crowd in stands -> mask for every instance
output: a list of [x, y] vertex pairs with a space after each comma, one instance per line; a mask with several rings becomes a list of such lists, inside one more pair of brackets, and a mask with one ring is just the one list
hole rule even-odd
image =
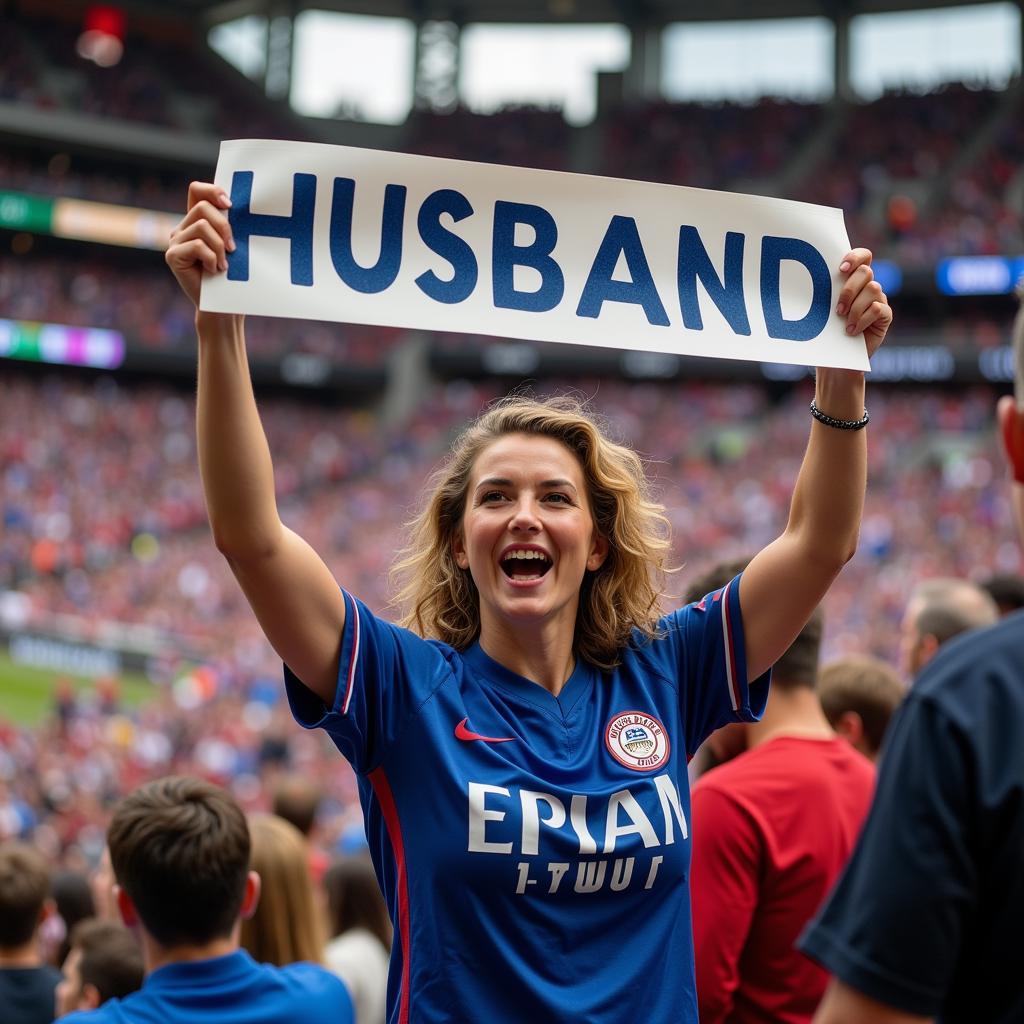
[[559, 110], [510, 107], [485, 116], [461, 107], [448, 115], [416, 110], [408, 121], [405, 145], [409, 152], [435, 157], [477, 161], [554, 170], [568, 170], [570, 130]]
[[[23, 256], [0, 250], [0, 318], [14, 321], [109, 329], [121, 332], [131, 348], [146, 352], [193, 352], [196, 343], [192, 311], [155, 253], [141, 258], [127, 250], [96, 255], [85, 261], [71, 253], [55, 255], [35, 247]], [[247, 324], [247, 348], [256, 359], [279, 359], [290, 353], [312, 354], [339, 365], [380, 368], [406, 335], [401, 328], [321, 321], [252, 317]], [[1008, 342], [1010, 306], [1007, 300], [976, 302], [958, 297], [947, 301], [938, 320], [933, 306], [910, 302], [901, 305], [900, 333], [893, 343], [939, 345], [966, 357]], [[430, 346], [445, 350], [478, 349], [494, 339], [433, 332]]]
[[[218, 58], [197, 48], [191, 27], [178, 23], [157, 27], [153, 21], [143, 26], [128, 20], [122, 56], [114, 68], [103, 67], [77, 54], [77, 41], [84, 27], [73, 11], [59, 11], [49, 14], [31, 14], [14, 10], [5, 11], [4, 42], [16, 56], [0, 75], [0, 97], [44, 108], [217, 137], [231, 136], [242, 122], [253, 137], [307, 137], [299, 118], [269, 103], [256, 88]], [[182, 66], [194, 67], [199, 59], [203, 74], [181, 75]]]
[[[114, 919], [139, 909], [110, 816], [153, 813], [145, 801], [203, 800], [246, 823], [234, 850], [239, 886], [250, 864], [264, 880], [258, 903], [248, 882], [215, 930], [238, 925], [242, 949], [227, 953], [284, 968], [298, 960], [318, 961], [344, 983], [356, 1024], [381, 1024], [390, 930], [368, 861], [355, 776], [324, 735], [298, 730], [284, 703], [280, 665], [210, 537], [196, 466], [192, 397], [169, 387], [10, 373], [0, 382], [0, 633], [23, 631], [101, 642], [111, 624], [145, 640], [151, 695], [140, 707], [127, 704], [116, 676], [80, 690], [54, 669], [51, 707], [43, 722], [29, 727], [0, 716], [0, 1007], [42, 1006], [32, 1024], [99, 1005], [138, 990], [176, 893], [138, 914], [144, 945]], [[858, 552], [832, 587], [809, 636], [813, 664], [781, 669], [771, 713], [727, 748], [708, 743], [691, 767], [694, 776], [726, 760], [742, 767], [697, 785], [693, 815], [719, 866], [728, 853], [707, 821], [729, 818], [725, 779], [741, 778], [754, 750], [788, 713], [801, 730], [809, 722], [858, 751], [856, 807], [844, 816], [843, 862], [866, 812], [882, 737], [908, 687], [948, 639], [1024, 604], [1024, 553], [1013, 531], [1005, 463], [993, 429], [994, 392], [873, 391], [868, 494]], [[931, 96], [894, 95], [847, 111], [836, 142], [796, 185], [798, 197], [845, 208], [851, 235], [911, 264], [930, 265], [940, 252], [1018, 253], [1024, 243], [1019, 202], [1024, 132], [1002, 94], [952, 85]], [[753, 386], [577, 380], [545, 382], [543, 391], [579, 390], [608, 418], [612, 432], [643, 454], [674, 529], [675, 603], [705, 592], [703, 573], [762, 548], [782, 530], [807, 434], [809, 390], [799, 385], [780, 397]], [[282, 518], [320, 552], [337, 577], [376, 612], [393, 617], [388, 571], [428, 475], [456, 431], [499, 393], [497, 384], [432, 384], [408, 420], [387, 424], [374, 414], [282, 398], [261, 400]], [[714, 188], [753, 186], [779, 177], [835, 112], [822, 106], [765, 100], [751, 106], [655, 104], [610, 115], [603, 125], [602, 173]], [[225, 134], [251, 97], [239, 82], [233, 113], [175, 75], [175, 43], [132, 40], [117, 82], [87, 64], [62, 77], [74, 31], [35, 33], [31, 19], [22, 16], [0, 39], [0, 98], [179, 129]], [[0, 254], [0, 318], [113, 328], [157, 351], [195, 344], [191, 312], [162, 265]], [[561, 169], [570, 166], [571, 133], [554, 111], [508, 110], [486, 118], [461, 109], [452, 115], [414, 114], [407, 148], [423, 154]], [[59, 155], [46, 162], [0, 153], [0, 187], [177, 209], [183, 187], [164, 177], [96, 176]], [[377, 364], [400, 334], [375, 328], [254, 319], [247, 331], [254, 357], [304, 351], [359, 365]], [[916, 204], [962, 150], [964, 138], [1002, 113], [1005, 117], [991, 144], [950, 183], [934, 216]], [[1003, 341], [1002, 330], [983, 314], [967, 313], [934, 329], [984, 347]], [[314, 972], [305, 981], [329, 994], [334, 1024], [347, 1024], [347, 1005], [336, 980]], [[250, 135], [296, 133], [270, 110], [255, 104]], [[712, 966], [701, 983], [702, 1000], [727, 973]], [[709, 902], [695, 910], [698, 928], [720, 916]], [[769, 967], [777, 933], [767, 932], [760, 954]], [[125, 892], [115, 900], [110, 883], [116, 869]], [[187, 775], [224, 788], [171, 781]], [[143, 787], [134, 810], [123, 801]]]
[[764, 98], [750, 105], [730, 103], [711, 104], [654, 102], [641, 106], [628, 106], [611, 113], [606, 120], [601, 171], [612, 176], [657, 181], [709, 189], [742, 188], [743, 183], [764, 182], [779, 174], [821, 126], [828, 113], [824, 106]]
[[[869, 102], [838, 107], [765, 98], [751, 104], [675, 104], [661, 102], [615, 111], [605, 119], [601, 171], [610, 175], [715, 189], [753, 190], [843, 208], [850, 237], [907, 267], [929, 268], [943, 255], [1018, 254], [1024, 246], [1020, 170], [1023, 139], [1017, 94], [953, 83], [926, 94], [895, 92]], [[995, 117], [1001, 119], [993, 140], [946, 181], [944, 177], [974, 133], [986, 128]], [[839, 118], [836, 140], [810, 160], [816, 138], [833, 124]]]
[[[926, 94], [894, 92], [869, 102], [810, 103], [764, 98], [752, 103], [648, 103], [609, 110], [598, 119], [596, 161], [581, 167], [573, 133], [557, 110], [512, 107], [485, 116], [461, 107], [449, 114], [413, 111], [399, 147], [420, 154], [560, 170], [577, 170], [705, 188], [752, 190], [841, 207], [851, 237], [908, 267], [928, 267], [944, 255], [1018, 254], [1024, 244], [1024, 183], [1019, 172], [1024, 141], [1017, 85], [1001, 92], [953, 82]], [[131, 36], [121, 66], [105, 70], [74, 56], [75, 25], [67, 24], [46, 32], [30, 20], [14, 19], [2, 45], [11, 50], [11, 60], [0, 60], [0, 97], [230, 138], [244, 121], [248, 137], [309, 138], [300, 120], [261, 100], [257, 87], [229, 69], [211, 52], [187, 50], [220, 85], [216, 88], [177, 73], [187, 41]], [[152, 171], [108, 176], [66, 167], [66, 157], [33, 166], [34, 161], [0, 154], [0, 183], [7, 187], [175, 210], [183, 208], [184, 184]], [[839, 126], [829, 147], [815, 147], [817, 138]], [[18, 45], [19, 34], [32, 36], [32, 44]]]
[[[353, 782], [316, 738], [286, 726], [280, 704], [280, 667], [208, 535], [195, 464], [191, 398], [170, 389], [12, 377], [0, 386], [0, 479], [3, 483], [0, 589], [17, 594], [16, 620], [24, 629], [46, 629], [58, 614], [75, 623], [86, 641], [110, 621], [145, 627], [161, 639], [166, 654], [150, 663], [161, 697], [132, 716], [115, 699], [84, 701], [64, 693], [61, 714], [37, 733], [6, 724], [0, 768], [0, 829], [17, 834], [33, 828], [53, 857], [77, 864], [97, 857], [103, 809], [116, 793], [166, 771], [193, 771], [236, 786], [250, 809], [259, 809], [281, 767], [300, 768], [336, 800], [335, 839], [352, 823]], [[872, 396], [871, 480], [859, 552], [832, 589], [826, 604], [826, 656], [871, 655], [897, 664], [902, 618], [913, 582], [931, 576], [981, 577], [1024, 570], [1010, 527], [1003, 470], [991, 424], [992, 394], [981, 388], [968, 394], [877, 392]], [[806, 397], [800, 389], [776, 405], [758, 388], [581, 381], [619, 433], [648, 457], [674, 527], [679, 596], [709, 553], [722, 557], [757, 549], [781, 530], [806, 431]], [[442, 452], [446, 438], [497, 393], [494, 387], [454, 384], [438, 389], [400, 429], [385, 428], [368, 413], [323, 408], [283, 398], [264, 402], [264, 422], [277, 458], [277, 483], [283, 518], [324, 554], [338, 577], [378, 612], [389, 612], [388, 568], [419, 497], [421, 483]]]
[[151, 168], [117, 166], [109, 159], [100, 168], [86, 158], [60, 150], [41, 154], [9, 147], [0, 153], [0, 181], [4, 190], [15, 191], [43, 197], [61, 198], [67, 197], [174, 213], [182, 209], [188, 185], [187, 175]]
[[[0, 254], [0, 319], [110, 329], [121, 332], [129, 343], [142, 349], [192, 351], [195, 344], [194, 314], [157, 255], [141, 260], [136, 257], [83, 260], [67, 257]], [[291, 353], [313, 354], [348, 365], [379, 366], [400, 335], [397, 329], [373, 326], [253, 317], [247, 336], [249, 350], [254, 357], [281, 357]]]

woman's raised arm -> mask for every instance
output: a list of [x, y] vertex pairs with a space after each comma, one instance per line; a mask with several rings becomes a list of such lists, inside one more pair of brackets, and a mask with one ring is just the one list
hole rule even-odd
[[303, 682], [329, 705], [334, 701], [345, 608], [343, 597], [331, 572], [315, 551], [300, 537], [281, 523], [276, 502], [271, 456], [254, 397], [245, 348], [243, 317], [234, 315], [205, 313], [198, 310], [202, 273], [224, 272], [228, 253], [234, 249], [226, 211], [230, 204], [224, 192], [210, 183], [193, 183], [188, 190], [188, 212], [172, 234], [165, 259], [186, 294], [197, 307], [198, 359], [197, 440], [200, 473], [214, 541], [234, 573], [273, 648]]
[[[754, 679], [770, 667], [787, 650], [856, 548], [864, 503], [867, 457], [865, 429], [841, 429], [836, 420], [852, 426], [866, 413], [864, 373], [824, 367], [817, 372], [815, 405], [827, 422], [815, 418], [793, 495], [788, 522], [784, 533], [753, 558], [741, 578], [740, 595], [749, 678]], [[866, 335], [869, 357], [881, 344], [893, 318], [884, 291], [873, 278], [870, 251], [856, 248], [845, 257], [839, 271], [847, 275], [835, 312], [846, 320], [848, 333]]]

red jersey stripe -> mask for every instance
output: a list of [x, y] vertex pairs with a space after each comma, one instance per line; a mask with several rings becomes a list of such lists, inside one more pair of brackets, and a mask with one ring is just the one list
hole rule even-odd
[[345, 591], [344, 596], [346, 604], [351, 603], [351, 610], [347, 612], [354, 617], [352, 646], [347, 674], [346, 689], [342, 709], [342, 714], [347, 714], [353, 691], [354, 679], [359, 651], [360, 637], [360, 623], [357, 603]]
[[404, 847], [400, 823], [390, 785], [382, 768], [377, 768], [368, 775], [383, 814], [394, 858], [398, 893], [398, 925], [400, 945], [402, 953], [402, 975], [399, 1006], [398, 1024], [408, 1024], [410, 988], [410, 928], [408, 890]]

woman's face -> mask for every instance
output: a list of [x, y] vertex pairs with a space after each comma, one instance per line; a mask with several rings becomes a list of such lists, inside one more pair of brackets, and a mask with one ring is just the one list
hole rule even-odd
[[597, 570], [606, 558], [608, 544], [595, 530], [582, 469], [576, 456], [560, 441], [539, 435], [509, 434], [492, 443], [479, 454], [471, 472], [461, 532], [452, 546], [458, 566], [469, 570], [480, 594], [481, 636], [496, 628], [550, 626], [574, 632], [581, 584], [586, 570]]

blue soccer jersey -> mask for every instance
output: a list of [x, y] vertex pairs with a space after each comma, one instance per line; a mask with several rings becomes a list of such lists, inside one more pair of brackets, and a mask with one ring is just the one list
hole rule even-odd
[[729, 721], [759, 718], [767, 697], [767, 674], [748, 688], [736, 577], [727, 587], [662, 619], [663, 638], [630, 645], [616, 670], [604, 672], [580, 661], [557, 697], [492, 660], [477, 644], [462, 653], [381, 620], [348, 594], [337, 696], [330, 710], [286, 669], [289, 700], [300, 725], [324, 728], [357, 772], [370, 849], [396, 932], [387, 994], [390, 1024], [572, 1022], [614, 1024], [638, 1016], [652, 1022], [697, 1022], [688, 883], [690, 851], [687, 761], [708, 733]]

